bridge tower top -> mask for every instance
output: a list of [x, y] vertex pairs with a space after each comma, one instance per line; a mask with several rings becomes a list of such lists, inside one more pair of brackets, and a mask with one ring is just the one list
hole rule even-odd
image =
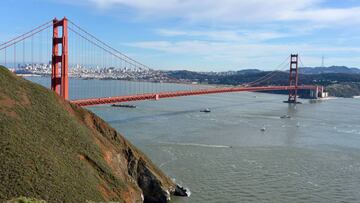
[[297, 99], [298, 81], [298, 66], [299, 58], [298, 54], [291, 54], [290, 59], [290, 64], [289, 81], [289, 85], [290, 87], [294, 87], [294, 89], [290, 90], [289, 91], [288, 103], [297, 103]]
[[[53, 19], [53, 28], [52, 51], [52, 68], [51, 85], [51, 89], [61, 96], [65, 99], [68, 99], [68, 31], [67, 27], [68, 21], [66, 17], [60, 20]], [[61, 36], [59, 36], [59, 28], [61, 28]], [[61, 53], [59, 53], [59, 48], [61, 48]]]

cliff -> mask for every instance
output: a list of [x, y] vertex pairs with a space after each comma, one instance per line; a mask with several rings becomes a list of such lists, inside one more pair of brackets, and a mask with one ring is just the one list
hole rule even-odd
[[71, 104], [59, 97], [51, 91], [43, 87], [16, 76], [3, 67], [0, 68], [0, 202], [22, 196], [44, 200], [48, 202], [84, 202], [88, 201], [101, 202], [113, 201], [120, 202], [167, 202], [172, 194], [184, 194], [182, 190], [152, 163], [148, 158], [121, 135], [101, 119], [87, 110]]

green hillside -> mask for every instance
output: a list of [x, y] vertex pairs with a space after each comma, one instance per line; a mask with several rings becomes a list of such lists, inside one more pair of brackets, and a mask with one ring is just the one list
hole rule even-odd
[[141, 202], [144, 197], [146, 202], [167, 202], [168, 192], [173, 193], [178, 188], [173, 182], [154, 166], [148, 158], [133, 146], [121, 135], [102, 120], [89, 111], [71, 104], [63, 100], [54, 93], [39, 85], [34, 84], [11, 73], [5, 67], [0, 67], [0, 198], [1, 202], [22, 196], [44, 200], [48, 202], [77, 202], [96, 201]]

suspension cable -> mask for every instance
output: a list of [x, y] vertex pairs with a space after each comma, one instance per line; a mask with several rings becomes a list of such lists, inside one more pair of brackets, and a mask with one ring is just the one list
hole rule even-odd
[[[112, 52], [98, 44], [94, 42], [85, 36], [81, 34], [73, 29], [69, 27], [67, 28], [85, 40], [91, 43], [101, 49], [105, 52], [106, 52], [121, 60], [123, 60], [127, 62], [127, 63], [136, 67], [140, 67], [138, 66], [133, 63], [122, 58], [118, 55], [117, 54]], [[132, 60], [133, 62], [137, 63], [136, 61]]]
[[[98, 42], [108, 48], [120, 55], [133, 62], [139, 65], [136, 67], [140, 67], [141, 66], [143, 68], [150, 69], [149, 67], [131, 58], [119, 51], [102, 41], [90, 33], [73, 22], [69, 20], [70, 23], [80, 30], [85, 33]], [[134, 63], [129, 63], [132, 64]]]
[[298, 56], [299, 60], [299, 61], [302, 67], [304, 68], [305, 66], [302, 61], [300, 56], [299, 58]]
[[52, 23], [52, 19], [51, 21], [49, 21], [29, 31], [23, 34], [8, 41], [1, 44], [0, 43], [0, 47], [1, 47], [20, 38], [21, 38], [33, 32], [34, 32], [39, 29], [49, 24], [50, 23]]
[[52, 26], [52, 25], [53, 24], [49, 25], [40, 29], [41, 30], [37, 30], [37, 31], [25, 36], [24, 36], [20, 38], [16, 38], [18, 39], [14, 41], [13, 39], [11, 43], [7, 43], [2, 47], [0, 47], [0, 51], [4, 49], [20, 42], [33, 36], [38, 33], [39, 33], [48, 28]]
[[282, 63], [277, 66], [277, 69], [269, 73], [264, 76], [263, 76], [258, 79], [256, 79], [256, 80], [249, 83], [246, 83], [246, 85], [251, 86], [255, 85], [270, 79], [280, 72], [281, 71], [283, 70], [286, 62], [287, 61], [289, 60], [290, 56], [288, 56]]

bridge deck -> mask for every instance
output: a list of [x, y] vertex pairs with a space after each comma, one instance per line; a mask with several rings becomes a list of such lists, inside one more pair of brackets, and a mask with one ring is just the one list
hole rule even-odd
[[[87, 106], [107, 104], [111, 104], [116, 103], [133, 101], [150, 100], [157, 100], [163, 98], [167, 98], [185, 96], [191, 96], [198, 95], [211, 94], [231, 92], [241, 92], [246, 91], [250, 92], [263, 91], [286, 90], [292, 90], [296, 88], [293, 86], [267, 86], [265, 87], [237, 87], [219, 88], [215, 88], [196, 90], [180, 91], [166, 92], [152, 93], [132, 95], [121, 96], [109, 97], [99, 98], [83, 99], [75, 100], [71, 101], [71, 102], [80, 106]], [[297, 89], [302, 90], [316, 90], [319, 86], [311, 86], [305, 85], [307, 86], [298, 86]]]

